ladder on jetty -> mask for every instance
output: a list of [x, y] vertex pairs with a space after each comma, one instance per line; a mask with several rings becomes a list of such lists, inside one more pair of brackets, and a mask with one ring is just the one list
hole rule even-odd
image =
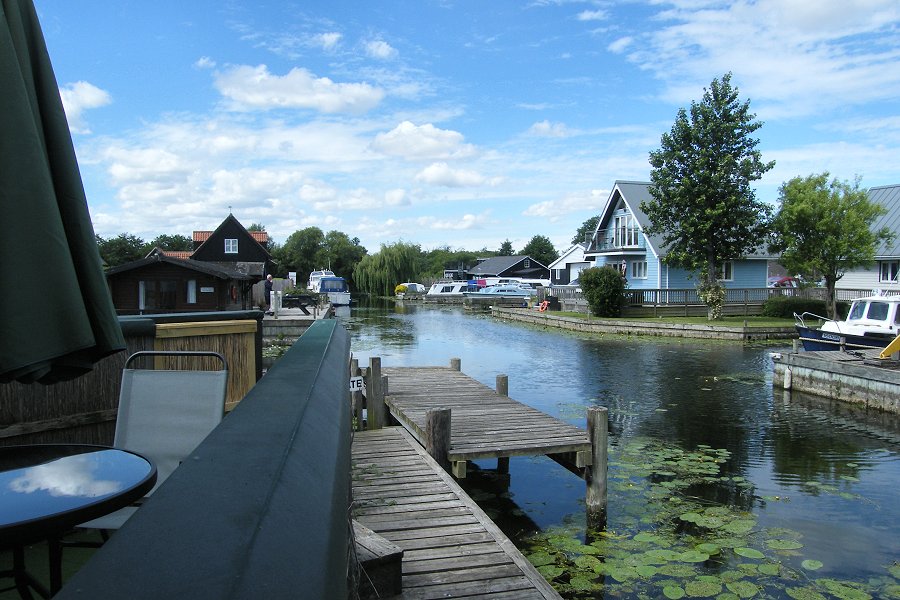
[[425, 447], [429, 446], [427, 417], [431, 409], [450, 409], [451, 429], [447, 455], [454, 475], [459, 478], [465, 477], [467, 460], [497, 458], [502, 469], [509, 457], [547, 455], [579, 474], [581, 469], [592, 464], [592, 447], [588, 432], [514, 400], [506, 396], [505, 376], [498, 377], [498, 392], [460, 372], [456, 363], [449, 367], [399, 367], [382, 369], [382, 374], [387, 376], [388, 389], [385, 393], [384, 402], [393, 417], [400, 423]]
[[480, 598], [525, 600], [560, 599], [559, 595], [513, 544], [459, 486], [402, 427], [389, 427], [379, 430], [356, 432], [352, 443], [354, 516], [363, 526], [402, 550], [402, 583], [392, 584], [373, 573], [360, 574], [362, 598], [398, 594], [395, 598], [418, 599], [476, 596]]

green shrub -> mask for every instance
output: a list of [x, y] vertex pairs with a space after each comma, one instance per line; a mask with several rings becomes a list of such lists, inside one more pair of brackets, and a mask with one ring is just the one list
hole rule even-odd
[[[794, 314], [800, 314], [807, 312], [822, 316], [827, 316], [825, 301], [787, 296], [773, 296], [764, 302], [762, 310], [762, 314], [766, 316], [780, 318], [792, 318]], [[846, 315], [849, 307], [846, 302], [837, 302], [838, 315]]]
[[620, 317], [625, 298], [624, 294], [627, 284], [618, 269], [608, 266], [583, 270], [579, 273], [579, 280], [585, 297], [593, 314], [602, 317]]

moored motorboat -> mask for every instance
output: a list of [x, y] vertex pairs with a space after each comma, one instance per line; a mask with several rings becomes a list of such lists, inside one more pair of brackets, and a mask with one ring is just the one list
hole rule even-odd
[[307, 284], [307, 289], [317, 293], [320, 291], [320, 283], [323, 277], [335, 277], [335, 273], [327, 269], [323, 269], [319, 270], [316, 270], [310, 273]]
[[536, 294], [536, 290], [530, 287], [526, 287], [519, 285], [494, 285], [487, 286], [476, 291], [469, 291], [462, 293], [467, 297], [514, 298], [528, 298]]
[[472, 290], [477, 289], [473, 282], [458, 280], [442, 280], [433, 284], [425, 295], [425, 298], [431, 300], [450, 299], [454, 298], [458, 299], [462, 299], [465, 292]]
[[[795, 314], [797, 330], [804, 349], [808, 351], [821, 351], [847, 349], [883, 348], [896, 338], [900, 330], [900, 295], [874, 295], [855, 299], [852, 303], [846, 320], [839, 321], [828, 319], [806, 312], [799, 315]], [[810, 327], [804, 321], [811, 317], [825, 321], [820, 328]]]
[[349, 306], [351, 302], [351, 297], [348, 283], [343, 277], [333, 276], [324, 276], [320, 279], [318, 293], [327, 295], [329, 301], [332, 306]]

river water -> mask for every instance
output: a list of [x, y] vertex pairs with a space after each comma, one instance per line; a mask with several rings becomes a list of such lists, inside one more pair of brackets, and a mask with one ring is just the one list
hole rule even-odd
[[[491, 475], [492, 461], [479, 462], [463, 485], [566, 597], [665, 597], [856, 598], [875, 597], [900, 598], [900, 418], [773, 387], [771, 354], [789, 347], [725, 342], [602, 335], [581, 335], [509, 323], [459, 308], [393, 304], [358, 308], [339, 318], [351, 333], [351, 350], [363, 367], [371, 356], [380, 356], [383, 366], [448, 365], [451, 358], [460, 358], [463, 372], [493, 388], [497, 374], [508, 374], [510, 397], [584, 428], [586, 407], [607, 406], [610, 424], [610, 487], [607, 529], [600, 537], [585, 532], [584, 482], [545, 457], [512, 458], [509, 478]], [[706, 555], [684, 554], [699, 547]]]

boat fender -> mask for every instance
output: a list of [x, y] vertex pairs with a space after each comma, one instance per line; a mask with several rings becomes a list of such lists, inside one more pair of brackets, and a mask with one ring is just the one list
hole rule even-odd
[[792, 390], [792, 371], [789, 367], [784, 371], [783, 388], [785, 390]]

